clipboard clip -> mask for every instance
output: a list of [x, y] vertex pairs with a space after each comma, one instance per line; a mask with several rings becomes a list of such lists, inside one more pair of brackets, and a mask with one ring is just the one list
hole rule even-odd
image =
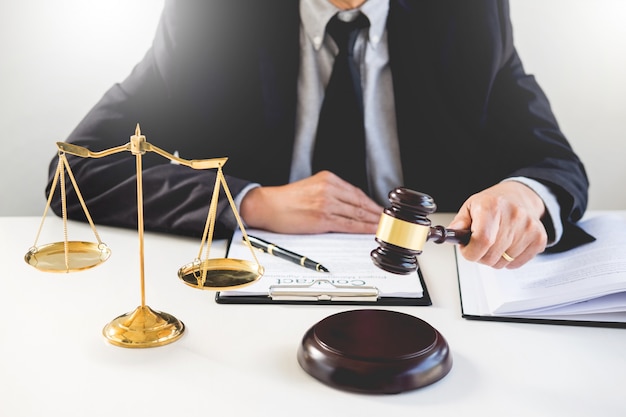
[[269, 295], [273, 300], [292, 301], [337, 301], [374, 302], [378, 300], [379, 295], [379, 291], [376, 287], [370, 286], [357, 287], [346, 285], [337, 285], [326, 279], [317, 279], [310, 284], [290, 285], [273, 285], [269, 287]]

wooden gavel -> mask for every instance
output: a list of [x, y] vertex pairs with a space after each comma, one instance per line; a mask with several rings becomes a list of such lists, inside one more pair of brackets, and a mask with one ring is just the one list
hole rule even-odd
[[435, 212], [437, 207], [432, 197], [426, 194], [400, 187], [391, 191], [388, 196], [391, 206], [384, 209], [380, 219], [375, 239], [379, 246], [370, 253], [371, 258], [375, 265], [384, 270], [392, 273], [405, 275], [418, 270], [417, 255], [421, 254], [423, 246], [429, 239], [439, 244], [445, 242], [468, 244], [471, 234], [471, 230], [460, 230], [448, 229], [440, 225], [432, 226], [427, 216]]

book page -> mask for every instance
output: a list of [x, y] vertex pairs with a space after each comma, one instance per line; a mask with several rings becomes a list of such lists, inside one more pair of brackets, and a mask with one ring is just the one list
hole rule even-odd
[[514, 270], [503, 269], [499, 270], [475, 263], [470, 263], [457, 254], [459, 276], [464, 306], [471, 307], [481, 314], [501, 315], [560, 314], [586, 314], [592, 312], [608, 313], [626, 310], [623, 295], [612, 295], [626, 292], [626, 219], [618, 214], [597, 214], [588, 217], [579, 223], [581, 227], [594, 236], [597, 240], [562, 253], [539, 255], [522, 267]]
[[[370, 258], [370, 252], [378, 246], [373, 235], [332, 233], [326, 234], [298, 235], [286, 235], [251, 229], [247, 233], [314, 260], [329, 269], [328, 273], [315, 271], [255, 249], [254, 253], [261, 265], [266, 269], [260, 280], [248, 286], [235, 290], [221, 291], [221, 295], [227, 296], [242, 295], [268, 295], [271, 286], [294, 286], [310, 285], [320, 280], [326, 280], [337, 286], [348, 286], [356, 289], [360, 288], [375, 287], [381, 297], [401, 297], [422, 298], [423, 290], [418, 274], [400, 275], [389, 273], [375, 266]], [[229, 258], [252, 260], [250, 250], [243, 242], [241, 231], [236, 230], [228, 254]]]

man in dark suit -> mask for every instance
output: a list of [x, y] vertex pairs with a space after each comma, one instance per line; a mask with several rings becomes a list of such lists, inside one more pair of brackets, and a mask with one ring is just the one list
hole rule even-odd
[[[561, 250], [588, 238], [574, 224], [586, 210], [588, 182], [583, 165], [559, 129], [547, 99], [533, 77], [525, 73], [513, 43], [507, 0], [308, 0], [292, 1], [270, 0], [172, 0], [167, 1], [152, 47], [126, 80], [112, 87], [73, 131], [67, 141], [98, 151], [125, 143], [139, 122], [148, 142], [188, 160], [228, 156], [224, 171], [242, 218], [248, 226], [286, 233], [350, 232], [374, 234], [388, 190], [401, 185], [432, 195], [440, 211], [458, 212], [450, 227], [472, 229], [472, 241], [461, 250], [466, 258], [496, 267], [519, 267], [547, 247]], [[327, 170], [315, 171], [312, 160], [318, 118], [338, 45], [324, 32], [327, 22], [339, 11], [341, 20], [353, 20], [362, 12], [369, 21], [358, 33], [353, 56], [360, 71], [366, 142], [367, 184], [360, 189]], [[143, 159], [144, 211], [146, 229], [191, 235], [202, 232], [215, 179], [214, 172], [193, 170], [148, 152]], [[70, 162], [92, 216], [97, 223], [129, 227], [136, 226], [135, 159], [119, 153], [103, 159], [71, 158]], [[223, 235], [236, 226], [226, 199], [220, 199], [216, 234]], [[82, 209], [69, 190], [68, 216], [83, 219]], [[349, 152], [344, 155], [346, 167], [363, 163]], [[60, 200], [54, 200], [53, 209], [60, 214]]]

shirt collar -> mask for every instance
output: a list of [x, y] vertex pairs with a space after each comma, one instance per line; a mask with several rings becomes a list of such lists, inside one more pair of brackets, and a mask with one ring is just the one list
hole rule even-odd
[[[346, 15], [346, 20], [351, 20], [350, 15], [355, 13], [353, 10], [349, 11], [341, 11], [337, 8], [328, 0], [300, 0], [300, 14], [302, 24], [306, 33], [316, 50], [320, 49], [323, 43], [326, 26], [328, 22], [335, 14], [339, 12]], [[368, 0], [358, 9], [367, 16], [370, 22], [368, 41], [373, 47], [376, 47], [384, 34], [387, 15], [389, 10], [389, 0]]]

